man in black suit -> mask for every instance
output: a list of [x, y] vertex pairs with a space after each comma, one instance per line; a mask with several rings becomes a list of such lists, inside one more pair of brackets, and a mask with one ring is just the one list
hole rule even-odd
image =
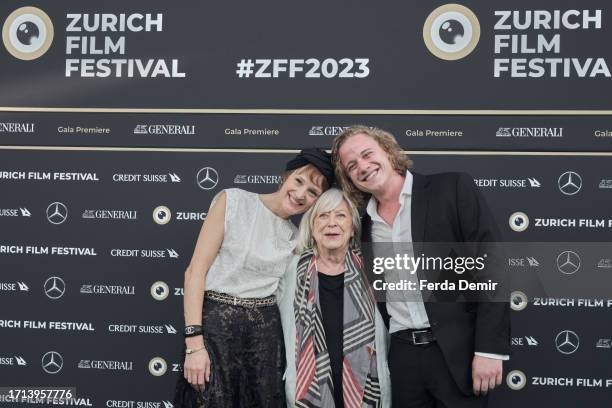
[[[423, 301], [425, 295], [417, 291], [415, 301], [388, 301], [380, 312], [388, 312], [391, 341], [389, 357], [392, 387], [392, 405], [399, 408], [422, 407], [487, 407], [487, 392], [500, 385], [502, 380], [502, 361], [509, 358], [510, 344], [509, 302], [447, 302]], [[345, 191], [359, 203], [366, 204], [362, 237], [365, 242], [401, 242], [409, 245], [426, 242], [469, 242], [476, 243], [499, 242], [499, 236], [491, 213], [471, 178], [463, 173], [446, 173], [428, 176], [410, 172], [411, 162], [403, 153], [392, 135], [380, 129], [354, 125], [335, 138], [332, 150], [337, 178]]]

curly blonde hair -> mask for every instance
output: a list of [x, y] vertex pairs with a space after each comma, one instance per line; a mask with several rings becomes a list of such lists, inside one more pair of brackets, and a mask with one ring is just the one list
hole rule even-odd
[[357, 189], [350, 179], [340, 160], [339, 151], [341, 147], [349, 138], [358, 134], [364, 134], [374, 139], [387, 154], [390, 162], [394, 170], [403, 177], [408, 169], [412, 168], [413, 164], [412, 160], [402, 152], [401, 148], [392, 134], [384, 130], [374, 127], [370, 127], [362, 125], [355, 125], [347, 128], [334, 139], [331, 153], [334, 166], [336, 179], [339, 185], [358, 208], [366, 202], [370, 195]]

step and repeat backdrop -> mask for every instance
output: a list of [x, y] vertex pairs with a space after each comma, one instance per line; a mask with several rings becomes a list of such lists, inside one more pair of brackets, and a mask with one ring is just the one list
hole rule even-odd
[[[0, 5], [3, 44], [0, 48], [0, 398], [0, 405], [135, 408], [172, 408], [174, 384], [181, 374], [183, 275], [213, 196], [223, 189], [236, 187], [263, 193], [276, 190], [284, 163], [303, 147], [330, 147], [334, 136], [353, 123], [389, 129], [414, 161], [416, 172], [468, 171], [490, 204], [509, 250], [504, 263], [512, 279], [512, 358], [504, 366], [504, 384], [491, 395], [491, 407], [579, 406], [608, 407], [612, 402], [612, 101], [611, 63], [612, 9], [606, 1], [535, 1], [367, 3], [338, 4], [318, 0], [304, 4], [236, 2], [228, 3], [142, 1], [94, 3], [59, 0], [51, 1], [3, 1]], [[71, 387], [71, 398], [9, 403], [6, 387]]]

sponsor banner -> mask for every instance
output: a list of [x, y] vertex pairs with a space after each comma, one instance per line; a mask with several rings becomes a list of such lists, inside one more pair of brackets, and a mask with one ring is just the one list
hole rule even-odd
[[77, 247], [43, 246], [21, 245], [4, 244], [0, 244], [0, 254], [22, 255], [31, 256], [98, 256], [96, 248], [88, 247]]
[[149, 400], [122, 400], [110, 399], [105, 402], [105, 407], [114, 408], [174, 408], [173, 402], [166, 400], [155, 401]]
[[[170, 147], [280, 149], [301, 149], [307, 147], [319, 147], [330, 148], [334, 138], [350, 125], [359, 124], [380, 127], [394, 134], [401, 146], [407, 150], [459, 150], [608, 151], [612, 150], [612, 118], [605, 116], [553, 116], [443, 115], [439, 116], [417, 115], [271, 115], [237, 115], [217, 114], [193, 115], [170, 113], [159, 116], [159, 123], [143, 123], [142, 116], [132, 113], [74, 113], [0, 112], [0, 122], [34, 122], [38, 131], [25, 137], [17, 133], [0, 133], [1, 144], [15, 145]], [[175, 171], [152, 173], [118, 172], [104, 177], [117, 182], [175, 182], [176, 176], [180, 179], [185, 178]], [[80, 182], [96, 181], [97, 174], [77, 176], [53, 174], [60, 171], [54, 169], [47, 174], [18, 175], [13, 178], [24, 180], [44, 180]], [[105, 124], [111, 131], [107, 133], [80, 133], [63, 131], [67, 123], [77, 122], [84, 126]]]
[[[79, 3], [56, 3], [27, 8], [9, 1], [0, 8], [3, 30], [3, 51], [0, 61], [4, 70], [0, 106], [102, 107], [121, 108], [265, 108], [420, 109], [610, 109], [612, 51], [605, 45], [612, 32], [608, 1], [600, 0], [550, 5], [527, 2], [491, 2], [462, 4], [398, 3], [382, 8], [377, 4], [353, 6], [316, 1], [300, 11], [300, 19], [274, 3], [263, 5], [214, 3], [193, 3], [187, 11], [159, 0], [138, 1], [137, 11], [126, 10], [120, 1], [112, 1], [93, 11]], [[385, 26], [375, 30], [354, 30], [348, 37], [337, 21], [367, 21], [374, 14]], [[18, 78], [39, 78], [44, 75], [51, 86], [23, 96]], [[258, 42], [244, 41], [252, 36], [252, 26], [236, 16], [236, 7], [252, 21], [258, 21]], [[313, 48], [312, 25], [316, 20], [319, 37], [335, 41], [316, 41]], [[93, 132], [105, 137], [107, 127], [82, 124]], [[148, 126], [167, 126], [166, 122], [137, 123], [144, 128]], [[229, 26], [235, 35], [218, 36]], [[124, 89], [120, 97], [107, 89]], [[216, 16], [201, 25], [201, 16]], [[287, 35], [278, 37], [279, 26]], [[193, 36], [193, 27], [198, 27], [198, 36]]]
[[60, 331], [91, 332], [95, 332], [95, 328], [92, 322], [79, 322], [32, 320], [16, 320], [4, 319], [0, 321], [0, 328], [9, 329], [30, 329], [37, 330]]
[[[86, 384], [105, 384], [104, 389], [94, 388], [92, 406], [153, 404], [165, 408], [163, 401], [169, 401], [166, 390], [172, 389], [181, 369], [183, 280], [201, 224], [216, 193], [226, 188], [240, 188], [259, 193], [273, 192], [290, 153], [189, 152], [21, 151], [0, 152], [0, 168], [7, 172], [25, 172], [25, 178], [2, 178], [5, 215], [0, 221], [0, 261], [4, 273], [0, 282], [0, 295], [7, 307], [0, 324], [4, 348], [0, 360], [0, 377], [46, 384], [50, 378], [88, 390]], [[611, 180], [607, 157], [450, 156], [414, 154], [415, 172], [430, 174], [445, 171], [466, 171], [487, 200], [505, 240], [515, 244], [502, 259], [504, 270], [512, 277], [510, 294], [502, 300], [511, 304], [513, 354], [504, 371], [521, 370], [527, 383], [519, 394], [507, 383], [491, 395], [493, 406], [507, 407], [544, 396], [549, 401], [573, 402], [584, 391], [589, 401], [601, 397], [601, 406], [609, 406], [609, 389], [596, 387], [543, 387], [530, 384], [533, 377], [608, 379], [611, 334], [605, 330], [612, 305], [609, 290], [612, 285], [612, 253], [609, 246], [609, 228], [598, 226], [598, 220], [609, 220], [609, 192], [602, 180]], [[28, 172], [96, 174], [98, 181], [28, 178]], [[126, 375], [147, 392], [126, 396], [111, 391], [123, 385]], [[85, 209], [101, 215], [129, 215], [135, 210], [137, 218], [83, 218]], [[539, 219], [575, 220], [575, 226], [545, 226]], [[520, 387], [520, 377], [512, 376], [512, 387]], [[32, 353], [41, 344], [48, 344], [50, 348]], [[30, 217], [21, 215], [21, 207], [28, 210]], [[26, 366], [18, 364], [17, 356], [24, 359]], [[495, 135], [496, 125], [489, 137], [500, 141]], [[453, 140], [458, 136], [436, 136]], [[527, 138], [528, 144], [541, 139]], [[304, 125], [305, 134], [313, 127]], [[546, 365], [551, 372], [539, 370]]]
[[80, 360], [78, 363], [78, 368], [81, 369], [107, 370], [118, 371], [132, 371], [134, 368], [134, 361], [128, 361], [90, 360]]
[[612, 388], [612, 378], [603, 378], [559, 377], [549, 377], [535, 376], [530, 379], [530, 385], [533, 386], [548, 388], [576, 388], [599, 389], [608, 389]]
[[0, 366], [26, 366], [28, 365], [26, 360], [21, 356], [0, 356]]
[[561, 298], [553, 298], [533, 297], [530, 301], [533, 307], [571, 308], [577, 307], [580, 308], [604, 308], [608, 309], [612, 308], [612, 299], [605, 299]]
[[237, 174], [234, 178], [234, 184], [266, 184], [279, 185], [282, 181], [282, 177], [279, 175], [268, 175], [246, 174]]
[[0, 122], [0, 134], [21, 134], [19, 135], [27, 134], [35, 132], [35, 123], [15, 122]]
[[135, 286], [131, 285], [116, 285], [94, 284], [82, 284], [79, 291], [81, 294], [94, 295], [135, 295]]
[[97, 182], [101, 180], [96, 172], [61, 172], [55, 171], [51, 172], [41, 171], [35, 171], [11, 169], [6, 169], [2, 168], [0, 171], [0, 180], [30, 181], [51, 182]]
[[171, 248], [163, 249], [136, 249], [118, 248], [114, 248], [110, 250], [110, 257], [127, 258], [136, 258], [147, 259], [152, 258], [156, 259], [161, 258], [177, 259], [180, 257], [178, 252]]
[[[285, 163], [292, 155], [288, 153], [205, 153], [194, 155], [175, 152], [164, 152], [162, 161], [154, 152], [140, 152], [138, 162], [122, 152], [79, 152], [78, 156], [68, 152], [40, 152], [12, 151], [0, 157], [0, 183], [9, 197], [20, 197], [18, 202], [8, 202], [0, 208], [0, 219], [12, 225], [11, 234], [4, 236], [0, 230], [0, 252], [15, 255], [107, 256], [114, 249], [113, 257], [144, 258], [174, 258], [192, 242], [179, 246], [172, 242], [160, 243], [151, 236], [147, 245], [137, 242], [125, 242], [111, 246], [99, 234], [88, 234], [88, 244], [75, 244], [69, 233], [71, 228], [76, 228], [86, 234], [87, 229], [118, 228], [122, 231], [150, 226], [169, 229], [183, 225], [196, 230], [205, 220], [212, 198], [224, 188], [241, 188], [262, 193], [276, 191]], [[427, 175], [441, 171], [464, 171], [471, 175], [475, 185], [485, 196], [506, 239], [598, 241], [606, 240], [612, 228], [612, 221], [607, 210], [611, 186], [606, 157], [574, 157], [570, 159], [552, 156], [505, 157], [473, 155], [447, 156], [443, 155], [411, 154], [416, 172]], [[51, 199], [27, 198], [22, 189], [47, 184], [55, 194]], [[64, 176], [54, 178], [53, 174], [76, 174], [81, 179], [95, 176], [98, 181], [57, 181]], [[36, 233], [46, 237], [39, 242], [32, 242], [26, 224], [46, 227]], [[36, 168], [39, 161], [47, 168], [62, 167], [69, 171], [57, 172]], [[87, 195], [75, 195], [74, 188], [87, 188]], [[603, 255], [599, 259], [611, 258]]]
[[24, 282], [22, 281], [10, 282], [3, 281], [5, 282], [0, 282], [0, 292], [29, 292], [29, 286]]
[[0, 217], [31, 217], [31, 213], [27, 208], [23, 207], [18, 207], [20, 208], [12, 208], [8, 209], [4, 208], [0, 209]]
[[109, 323], [107, 326], [107, 332], [114, 334], [166, 334], [173, 335], [177, 334], [177, 329], [172, 324], [154, 325], [142, 325], [119, 323]]

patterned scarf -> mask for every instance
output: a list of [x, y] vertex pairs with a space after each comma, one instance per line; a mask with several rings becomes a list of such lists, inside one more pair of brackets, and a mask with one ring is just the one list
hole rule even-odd
[[[344, 404], [346, 408], [380, 407], [381, 403], [380, 387], [378, 378], [375, 339], [375, 303], [363, 271], [363, 263], [357, 252], [348, 250], [345, 259], [343, 329], [343, 347], [342, 384]], [[332, 373], [329, 354], [326, 345], [319, 299], [319, 284], [313, 251], [309, 250], [300, 255], [297, 268], [297, 282], [294, 305], [296, 328], [296, 362], [297, 366], [296, 407], [311, 407], [334, 408]]]

